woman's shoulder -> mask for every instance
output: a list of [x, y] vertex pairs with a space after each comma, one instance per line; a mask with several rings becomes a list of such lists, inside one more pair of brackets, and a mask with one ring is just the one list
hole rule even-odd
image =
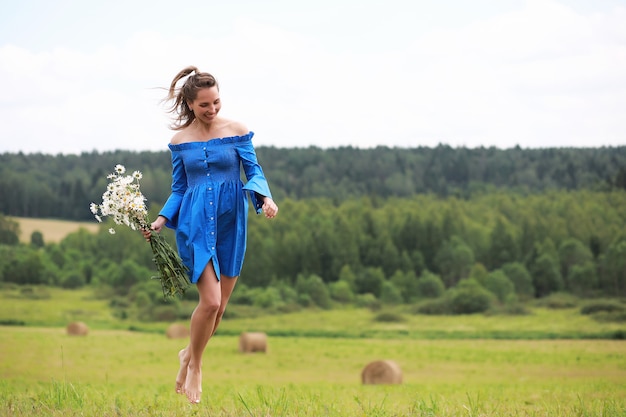
[[224, 133], [222, 137], [238, 136], [242, 136], [246, 135], [250, 132], [246, 125], [240, 122], [232, 120], [224, 120]]
[[170, 141], [171, 146], [172, 145], [177, 145], [186, 142], [189, 135], [184, 131], [187, 129], [182, 129], [184, 130], [179, 131], [173, 135]]
[[223, 122], [218, 130], [210, 142], [218, 145], [229, 144], [235, 145], [248, 142], [252, 139], [253, 133], [248, 129], [246, 125], [240, 122], [231, 120], [223, 120]]
[[200, 134], [190, 126], [179, 131], [173, 135], [170, 141], [170, 145], [180, 145], [185, 143], [202, 142], [210, 141], [214, 139], [234, 138], [251, 136], [251, 133], [245, 124], [237, 121], [226, 119], [222, 119], [217, 129], [211, 135]]

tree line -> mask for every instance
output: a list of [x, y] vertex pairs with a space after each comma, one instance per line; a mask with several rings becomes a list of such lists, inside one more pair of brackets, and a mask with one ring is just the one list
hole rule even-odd
[[[370, 149], [343, 147], [327, 149], [258, 147], [257, 152], [277, 201], [284, 199], [329, 198], [334, 205], [349, 199], [367, 196], [375, 198], [408, 197], [423, 194], [466, 199], [496, 190], [512, 190], [522, 194], [537, 193], [552, 190], [626, 190], [626, 147], [522, 149], [518, 147], [509, 149], [487, 148], [454, 148], [441, 144], [436, 147], [397, 148], [381, 147]], [[91, 213], [85, 209], [84, 201], [98, 201], [107, 184], [106, 176], [116, 164], [123, 164], [130, 170], [143, 171], [142, 190], [152, 204], [163, 204], [168, 195], [171, 175], [169, 152], [143, 152], [115, 151], [111, 152], [86, 152], [79, 155], [58, 155], [11, 153], [0, 154], [0, 213], [11, 216], [85, 220], [91, 219]]]
[[[251, 214], [247, 256], [233, 302], [271, 307], [288, 305], [330, 307], [332, 302], [383, 303], [415, 305], [427, 312], [477, 312], [495, 305], [507, 306], [520, 301], [537, 299], [563, 292], [586, 298], [626, 296], [626, 191], [558, 190], [524, 196], [511, 191], [500, 191], [464, 199], [423, 194], [404, 198], [363, 197], [346, 200], [338, 204], [327, 198], [282, 199], [280, 216], [272, 220]], [[58, 244], [47, 244], [34, 232], [29, 245], [19, 244], [12, 236], [20, 231], [9, 218], [1, 216], [0, 234], [5, 240], [0, 246], [0, 282], [58, 285], [71, 288], [87, 285], [110, 288], [113, 296], [130, 298], [120, 304], [161, 305], [158, 283], [146, 278], [154, 275], [151, 251], [139, 233], [120, 226], [114, 236], [107, 231], [113, 224], [103, 224], [99, 233], [93, 234], [84, 230], [71, 234]], [[151, 208], [153, 216], [159, 207]]]
[[[251, 214], [246, 262], [232, 302], [281, 309], [313, 305], [328, 309], [334, 302], [373, 305], [378, 303], [407, 304], [427, 313], [467, 313], [563, 293], [584, 297], [626, 297], [626, 147], [583, 149], [540, 149], [452, 148], [442, 145], [435, 148], [404, 149], [380, 147], [373, 149], [340, 148], [323, 150], [318, 148], [288, 149], [261, 147], [256, 150], [282, 211], [273, 221]], [[81, 229], [58, 243], [45, 242], [40, 232], [33, 233], [30, 244], [19, 244], [19, 227], [9, 216], [94, 220], [88, 204], [99, 201], [107, 183], [106, 175], [119, 163], [143, 171], [142, 190], [148, 199], [153, 219], [169, 193], [171, 173], [168, 152], [114, 152], [74, 155], [0, 154], [0, 283], [56, 285], [71, 288], [89, 285], [112, 297], [114, 305], [123, 310], [133, 307], [144, 311], [144, 318], [159, 316], [152, 309], [173, 309], [177, 303], [164, 306], [157, 281], [146, 278], [154, 275], [151, 251], [139, 233], [118, 226], [116, 236], [108, 234], [109, 222], [95, 235]], [[171, 230], [165, 236], [174, 244]]]

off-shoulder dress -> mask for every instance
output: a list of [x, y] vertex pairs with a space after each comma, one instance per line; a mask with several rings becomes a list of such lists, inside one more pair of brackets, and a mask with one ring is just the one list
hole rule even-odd
[[[172, 163], [172, 184], [171, 193], [159, 214], [167, 219], [166, 226], [175, 230], [178, 251], [189, 272], [190, 281], [196, 284], [208, 263], [212, 261], [218, 280], [221, 275], [230, 277], [239, 276], [243, 265], [247, 238], [248, 194], [257, 213], [261, 213], [262, 201], [261, 196], [271, 197], [269, 186], [258, 160], [252, 143], [253, 131], [245, 135], [213, 139], [203, 142], [192, 142], [169, 145]], [[241, 174], [242, 166], [247, 181], [244, 186]]]

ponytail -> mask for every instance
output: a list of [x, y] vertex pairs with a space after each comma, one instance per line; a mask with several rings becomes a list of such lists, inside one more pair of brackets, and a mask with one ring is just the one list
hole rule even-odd
[[[188, 66], [179, 72], [172, 81], [165, 101], [174, 100], [168, 112], [175, 115], [174, 123], [169, 127], [173, 130], [181, 130], [190, 125], [195, 119], [195, 115], [188, 105], [188, 102], [192, 102], [196, 99], [198, 91], [203, 88], [219, 87], [217, 81], [211, 74], [204, 72], [200, 72], [196, 66]], [[180, 80], [188, 76], [188, 77], [179, 89], [175, 86]]]

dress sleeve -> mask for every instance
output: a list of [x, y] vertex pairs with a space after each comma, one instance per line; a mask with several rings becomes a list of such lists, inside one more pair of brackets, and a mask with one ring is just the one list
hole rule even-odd
[[239, 156], [242, 163], [247, 181], [243, 188], [246, 191], [248, 191], [254, 207], [257, 214], [261, 213], [263, 202], [259, 197], [263, 196], [272, 198], [268, 183], [263, 172], [262, 168], [258, 162], [255, 150], [250, 139], [253, 136], [252, 131], [249, 135], [249, 139], [238, 143], [237, 150]]
[[166, 226], [173, 229], [177, 228], [179, 211], [183, 197], [187, 188], [187, 179], [182, 156], [180, 152], [172, 151], [172, 178], [171, 193], [159, 214], [167, 219]]

